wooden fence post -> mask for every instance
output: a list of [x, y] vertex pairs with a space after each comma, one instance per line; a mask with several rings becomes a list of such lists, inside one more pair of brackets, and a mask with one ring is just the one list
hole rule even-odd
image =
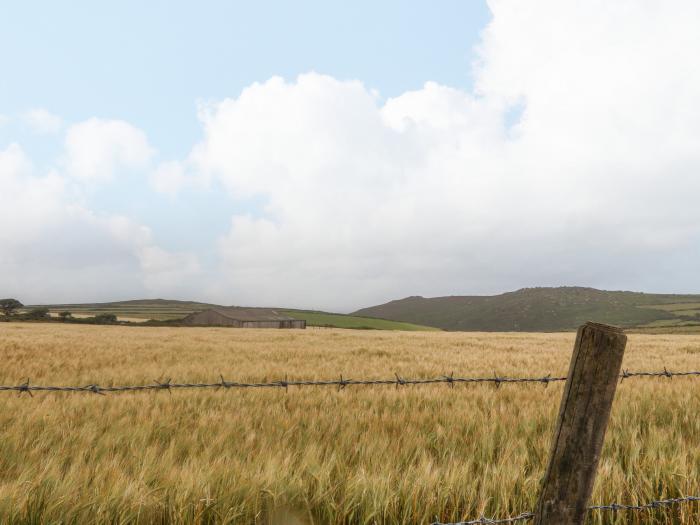
[[579, 328], [561, 404], [550, 457], [534, 518], [534, 525], [583, 525], [593, 486], [614, 396], [619, 376], [627, 338], [620, 328], [589, 322]]

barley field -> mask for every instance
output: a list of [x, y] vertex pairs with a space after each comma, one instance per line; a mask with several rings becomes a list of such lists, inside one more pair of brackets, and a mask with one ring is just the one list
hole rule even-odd
[[[421, 523], [514, 515], [534, 508], [563, 386], [559, 385], [461, 385], [349, 387], [340, 391], [326, 387], [277, 389], [157, 391], [100, 395], [85, 393], [0, 393], [0, 524], [378, 524]], [[506, 334], [316, 330], [297, 331], [200, 328], [156, 328], [0, 323], [0, 384], [106, 385], [149, 383], [156, 379], [179, 381], [256, 380], [353, 378], [432, 377], [443, 375], [566, 375], [575, 334]], [[618, 389], [592, 503], [636, 503], [663, 497], [700, 494], [700, 379], [641, 379], [624, 381]], [[624, 367], [631, 370], [700, 369], [700, 335], [630, 335]], [[639, 513], [591, 513], [589, 523], [688, 524], [700, 522], [700, 504], [690, 504], [667, 510]]]

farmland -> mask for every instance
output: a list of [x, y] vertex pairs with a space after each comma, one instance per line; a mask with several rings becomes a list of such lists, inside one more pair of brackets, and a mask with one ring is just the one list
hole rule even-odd
[[[351, 387], [338, 391], [332, 388], [167, 391], [98, 395], [87, 393], [0, 393], [0, 522], [16, 524], [43, 523], [276, 523], [315, 524], [426, 523], [489, 516], [514, 515], [534, 507], [562, 389], [561, 384], [487, 386]], [[339, 330], [278, 331], [204, 328], [152, 328], [140, 331], [120, 326], [2, 323], [0, 327], [0, 384], [17, 384], [28, 378], [32, 384], [84, 385], [141, 384], [159, 380], [216, 381], [220, 375], [230, 381], [352, 378], [433, 377], [451, 373], [475, 376], [565, 375], [575, 334], [404, 332]], [[700, 492], [699, 383], [698, 379], [629, 379], [618, 389], [592, 502], [633, 503]], [[623, 367], [631, 370], [700, 369], [700, 335], [631, 335]], [[700, 506], [694, 505], [639, 514], [592, 514], [591, 523], [698, 523]]]
[[[50, 311], [52, 316], [56, 317], [61, 311], [70, 311], [75, 318], [88, 317], [101, 314], [115, 314], [119, 320], [135, 323], [151, 320], [160, 321], [175, 321], [183, 318], [191, 313], [218, 307], [218, 305], [197, 302], [155, 299], [156, 300], [138, 300], [101, 303], [71, 304], [63, 304], [45, 305]], [[429, 331], [439, 329], [407, 322], [394, 321], [362, 316], [356, 316], [318, 311], [278, 308], [279, 312], [294, 318], [306, 320], [308, 326], [379, 330]]]

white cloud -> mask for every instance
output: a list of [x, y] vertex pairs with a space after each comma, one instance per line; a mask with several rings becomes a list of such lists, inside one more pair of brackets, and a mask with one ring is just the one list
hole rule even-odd
[[16, 296], [25, 302], [62, 302], [103, 300], [108, 297], [123, 298], [165, 294], [186, 295], [195, 289], [199, 271], [198, 261], [193, 254], [169, 252], [157, 246], [149, 229], [125, 217], [92, 212], [74, 201], [71, 197], [66, 179], [54, 171], [41, 176], [20, 146], [14, 143], [0, 153], [0, 235], [0, 295]]
[[144, 283], [147, 289], [153, 292], [179, 295], [183, 293], [190, 293], [197, 288], [196, 284], [201, 270], [198, 258], [192, 253], [173, 253], [153, 245], [146, 245], [141, 248], [138, 254], [144, 276]]
[[71, 126], [67, 131], [65, 141], [66, 158], [65, 162], [67, 173], [77, 179], [84, 181], [106, 181], [111, 180], [119, 169], [135, 170], [146, 168], [154, 152], [150, 145], [144, 132], [126, 122], [118, 120], [105, 120], [93, 118]]
[[42, 108], [35, 108], [26, 112], [23, 116], [24, 121], [34, 132], [41, 134], [51, 134], [59, 132], [62, 127], [62, 119]]
[[8, 116], [1, 114], [0, 115], [0, 127], [6, 125], [10, 120]]
[[[260, 195], [266, 203], [263, 217], [236, 216], [220, 245], [222, 268], [237, 302], [347, 308], [401, 295], [496, 291], [524, 285], [570, 283], [658, 290], [700, 290], [700, 279], [686, 260], [697, 260], [700, 237], [700, 175], [700, 70], [691, 66], [700, 47], [700, 6], [692, 2], [651, 3], [563, 2], [522, 3], [506, 0], [492, 3], [494, 19], [484, 33], [477, 70], [475, 95], [429, 82], [422, 89], [379, 103], [375, 95], [359, 82], [344, 82], [312, 72], [290, 83], [278, 78], [248, 87], [238, 96], [211, 105], [202, 112], [205, 139], [193, 149], [189, 161], [205, 175], [218, 178], [235, 198]], [[521, 119], [511, 127], [507, 117], [513, 107], [523, 107]]]
[[167, 194], [173, 196], [179, 192], [188, 181], [183, 165], [175, 160], [169, 162], [161, 163], [151, 175], [150, 180], [152, 188], [157, 192]]

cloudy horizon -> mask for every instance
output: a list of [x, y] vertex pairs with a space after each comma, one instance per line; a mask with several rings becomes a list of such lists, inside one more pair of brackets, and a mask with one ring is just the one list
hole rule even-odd
[[[226, 7], [207, 1], [208, 13], [194, 13], [179, 3], [163, 16], [167, 3], [146, 12], [130, 1], [101, 18], [87, 6], [78, 19], [61, 10], [48, 17], [56, 26], [32, 25], [32, 5], [12, 8], [1, 25], [0, 45], [12, 50], [0, 88], [0, 296], [16, 296], [27, 304], [92, 302], [157, 297], [254, 306], [302, 307], [346, 312], [403, 297], [494, 294], [525, 287], [571, 285], [665, 293], [700, 293], [700, 98], [700, 32], [700, 4], [693, 2], [599, 2], [494, 0], [486, 3], [407, 4], [392, 2], [374, 12], [369, 2], [343, 7], [333, 20], [320, 4], [311, 1], [271, 19], [263, 7]], [[55, 30], [74, 35], [54, 50]], [[138, 47], [155, 36], [163, 45]], [[96, 77], [85, 82], [86, 66]]]

